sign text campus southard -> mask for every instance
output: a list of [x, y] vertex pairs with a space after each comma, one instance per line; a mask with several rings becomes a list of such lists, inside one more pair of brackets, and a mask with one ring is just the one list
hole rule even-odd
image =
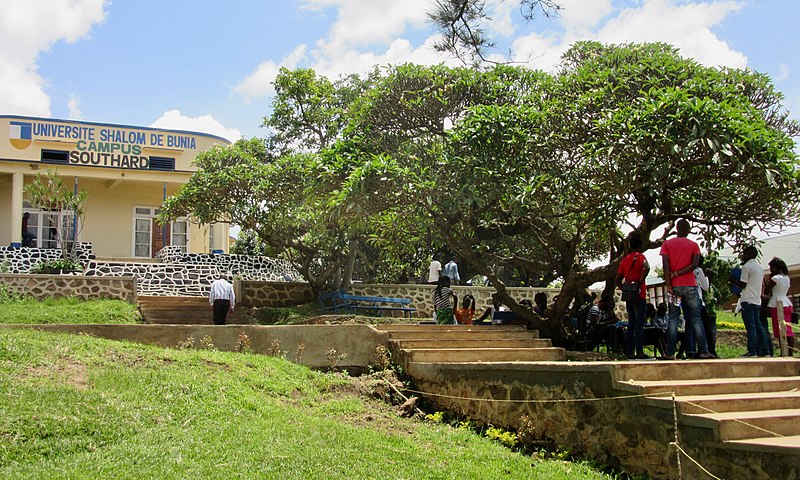
[[117, 128], [109, 126], [96, 126], [81, 124], [69, 124], [31, 121], [28, 125], [19, 126], [20, 131], [28, 132], [30, 140], [53, 140], [74, 143], [74, 148], [68, 152], [69, 165], [96, 166], [130, 169], [148, 169], [151, 160], [144, 152], [145, 148], [182, 150], [187, 149], [196, 149], [196, 140], [193, 136], [172, 132], [150, 131]]

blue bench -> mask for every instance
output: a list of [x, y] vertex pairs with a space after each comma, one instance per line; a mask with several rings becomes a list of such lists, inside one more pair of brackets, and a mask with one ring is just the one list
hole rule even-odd
[[350, 305], [340, 297], [345, 294], [345, 290], [338, 290], [320, 295], [318, 298], [322, 312], [331, 312], [335, 314], [342, 313], [346, 313]]
[[348, 294], [341, 290], [334, 291], [319, 296], [321, 307], [324, 312], [343, 313], [355, 313], [358, 311], [367, 310], [372, 312], [377, 316], [383, 317], [385, 311], [402, 311], [405, 318], [412, 318], [416, 309], [410, 306], [410, 299], [403, 298], [383, 297], [359, 295]]

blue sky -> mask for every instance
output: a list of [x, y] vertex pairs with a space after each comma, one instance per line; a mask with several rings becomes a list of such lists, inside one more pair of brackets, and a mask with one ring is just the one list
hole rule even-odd
[[[367, 71], [374, 64], [455, 62], [432, 51], [433, 33], [424, 16], [431, 0], [229, 0], [225, 2], [202, 0], [0, 0], [0, 113], [78, 119], [90, 121], [203, 131], [231, 138], [261, 136], [260, 120], [270, 112], [271, 83], [279, 67], [311, 67], [328, 76]], [[683, 54], [709, 65], [748, 67], [770, 75], [786, 97], [786, 104], [794, 118], [800, 118], [800, 46], [796, 23], [800, 16], [800, 3], [795, 0], [561, 0], [564, 10], [558, 19], [524, 23], [518, 16], [519, 0], [498, 0], [491, 29], [514, 60], [530, 59], [531, 68], [552, 69], [560, 54], [574, 41], [588, 39], [612, 42], [664, 41], [678, 46]]]

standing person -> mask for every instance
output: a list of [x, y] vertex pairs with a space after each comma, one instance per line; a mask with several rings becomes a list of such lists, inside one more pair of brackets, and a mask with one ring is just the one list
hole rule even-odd
[[454, 308], [457, 304], [457, 298], [450, 286], [450, 280], [448, 276], [443, 275], [439, 278], [437, 287], [433, 290], [432, 299], [434, 306], [437, 324], [455, 324], [454, 312]]
[[793, 305], [791, 301], [788, 297], [788, 293], [790, 286], [790, 282], [787, 265], [782, 259], [775, 257], [769, 262], [770, 272], [770, 276], [765, 289], [765, 293], [771, 296], [768, 303], [772, 320], [773, 334], [776, 339], [780, 337], [777, 302], [782, 301], [786, 332], [786, 338], [789, 351], [789, 356], [793, 356], [795, 344], [791, 321], [793, 310]]
[[440, 261], [440, 254], [436, 253], [433, 257], [433, 259], [429, 267], [428, 284], [438, 285], [440, 277], [443, 273], [442, 270], [442, 266]]
[[646, 359], [650, 357], [643, 352], [644, 326], [647, 314], [646, 289], [645, 281], [650, 269], [649, 264], [644, 254], [641, 237], [637, 235], [632, 235], [629, 240], [630, 252], [623, 259], [618, 268], [615, 281], [617, 287], [621, 289], [624, 283], [634, 282], [638, 284], [638, 293], [635, 300], [626, 301], [626, 308], [628, 316], [628, 326], [626, 330], [626, 354], [628, 359]]
[[760, 321], [761, 296], [763, 281], [763, 270], [757, 261], [758, 251], [755, 246], [750, 245], [743, 249], [740, 258], [743, 263], [738, 281], [732, 274], [730, 280], [733, 285], [742, 289], [739, 302], [742, 310], [742, 317], [747, 335], [747, 353], [741, 356], [747, 357], [770, 356], [769, 341], [767, 334]]
[[669, 316], [667, 336], [667, 354], [661, 359], [674, 360], [677, 338], [677, 329], [681, 310], [678, 301], [683, 305], [687, 330], [692, 329], [697, 346], [697, 358], [703, 359], [716, 358], [708, 352], [704, 330], [701, 323], [700, 314], [701, 302], [693, 270], [698, 266], [700, 259], [700, 250], [697, 243], [687, 238], [691, 228], [688, 221], [682, 219], [677, 222], [677, 236], [664, 242], [661, 248], [662, 263], [665, 283], [669, 297]]
[[454, 256], [444, 267], [443, 273], [451, 279], [451, 283], [455, 285], [460, 284], [460, 277], [458, 271], [458, 267]]
[[22, 219], [22, 226], [21, 230], [22, 240], [22, 246], [27, 247], [34, 247], [34, 241], [36, 237], [33, 233], [28, 230], [28, 223], [30, 215], [30, 212], [24, 212]]
[[235, 294], [232, 286], [222, 274], [218, 279], [213, 282], [210, 289], [209, 302], [213, 310], [213, 320], [215, 325], [225, 325], [226, 317], [228, 313], [234, 311], [235, 303]]
[[466, 294], [462, 299], [462, 303], [460, 308], [456, 309], [455, 316], [458, 324], [472, 325], [475, 312], [475, 305], [476, 303], [474, 297], [470, 294]]
[[[699, 263], [693, 272], [699, 295], [701, 304], [700, 309], [700, 319], [703, 330], [706, 336], [706, 341], [710, 353], [712, 350], [711, 345], [711, 341], [705, 328], [707, 312], [705, 298], [705, 294], [708, 290], [710, 285], [709, 281], [704, 272], [703, 268], [703, 257], [701, 254]], [[687, 329], [685, 333], [686, 351], [687, 358], [697, 358], [697, 349], [693, 330]]]

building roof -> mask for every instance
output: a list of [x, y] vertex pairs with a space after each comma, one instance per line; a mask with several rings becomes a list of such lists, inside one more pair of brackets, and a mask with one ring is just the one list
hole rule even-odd
[[[790, 271], [795, 270], [800, 270], [800, 233], [792, 233], [761, 240], [759, 247], [761, 254], [757, 261], [767, 270], [768, 262], [774, 257], [779, 257], [786, 263]], [[724, 259], [738, 259], [738, 254], [731, 248], [726, 248], [720, 251], [720, 257]]]

